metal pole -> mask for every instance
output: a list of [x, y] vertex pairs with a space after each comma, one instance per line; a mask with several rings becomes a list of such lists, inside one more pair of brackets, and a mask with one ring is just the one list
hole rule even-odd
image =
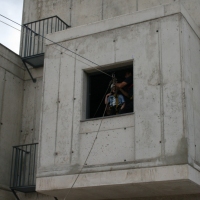
[[18, 200], [20, 200], [16, 193], [12, 188], [11, 190], [16, 198]]
[[[30, 44], [29, 57], [31, 55], [32, 43], [32, 31], [31, 31], [30, 38]], [[31, 25], [31, 30], [32, 30], [32, 23]]]
[[[40, 37], [39, 39], [40, 36], [38, 35], [38, 42], [37, 53], [38, 55], [39, 47], [39, 41]], [[39, 23], [39, 27], [38, 34], [41, 34], [40, 33], [40, 21]]]
[[25, 67], [27, 70], [31, 78], [34, 83], [36, 82], [36, 81], [35, 77], [34, 79], [30, 72], [24, 60], [22, 58], [23, 64], [24, 62]]
[[35, 163], [36, 149], [36, 143], [34, 146], [34, 154], [33, 167], [33, 183], [36, 183], [34, 182], [35, 178], [34, 180], [35, 174]]
[[[10, 186], [14, 185], [12, 184], [12, 177], [14, 177], [13, 170], [15, 168], [13, 167], [13, 159], [14, 159], [14, 147], [12, 153], [11, 173], [10, 173]], [[13, 175], [13, 176], [12, 176]]]
[[[44, 24], [45, 20], [43, 21], [43, 25], [42, 36], [45, 36], [44, 35]], [[42, 37], [42, 48], [41, 52], [43, 52], [43, 48], [44, 44], [43, 42], [44, 38]]]

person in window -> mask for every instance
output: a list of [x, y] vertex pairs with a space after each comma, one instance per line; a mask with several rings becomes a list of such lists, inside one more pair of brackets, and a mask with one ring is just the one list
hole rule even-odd
[[125, 97], [126, 104], [124, 108], [121, 111], [120, 109], [120, 114], [125, 113], [133, 112], [133, 79], [132, 72], [131, 70], [127, 70], [125, 73], [125, 77], [124, 81], [123, 81], [120, 83], [116, 83], [116, 86], [119, 90]]
[[107, 94], [105, 98], [105, 104], [109, 105], [107, 107], [107, 115], [115, 115], [119, 113], [120, 113], [120, 111], [124, 109], [125, 103], [125, 102], [124, 98], [122, 94], [118, 94], [118, 91], [115, 85], [112, 84], [111, 87], [111, 93]]

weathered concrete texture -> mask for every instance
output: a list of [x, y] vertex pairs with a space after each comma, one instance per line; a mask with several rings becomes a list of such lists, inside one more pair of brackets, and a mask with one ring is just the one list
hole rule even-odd
[[182, 61], [185, 89], [185, 102], [186, 110], [185, 117], [187, 122], [186, 127], [186, 132], [188, 136], [189, 154], [189, 162], [199, 170], [200, 164], [200, 122], [199, 124], [200, 118], [200, 111], [199, 107], [200, 99], [200, 95], [198, 89], [200, 86], [200, 82], [198, 76], [200, 72], [199, 68], [200, 58], [200, 42], [199, 38], [193, 31], [186, 20], [184, 18], [182, 21], [182, 48]]
[[147, 0], [149, 1], [143, 0], [138, 0], [138, 11], [143, 10], [144, 10], [154, 7], [161, 5], [163, 5], [173, 3], [179, 0]]
[[22, 124], [20, 140], [20, 144], [26, 144], [38, 142], [39, 131], [40, 115], [40, 111], [42, 95], [42, 78], [37, 78], [37, 82], [33, 84], [32, 80], [25, 81], [24, 86], [24, 90], [23, 109]]
[[68, 24], [70, 24], [70, 16], [71, 4], [71, 0], [47, 0], [49, 1], [38, 0], [37, 5], [37, 10], [39, 19], [41, 19], [57, 15], [59, 17], [63, 20]]
[[[143, 196], [154, 196], [199, 193], [199, 175], [197, 171], [190, 178], [186, 178], [190, 170], [182, 172], [177, 169], [173, 172], [172, 179], [155, 184], [154, 176], [158, 168], [164, 165], [180, 165], [188, 162], [188, 147], [196, 166], [198, 162], [199, 156], [195, 147], [194, 140], [199, 140], [198, 127], [191, 128], [191, 137], [189, 131], [185, 132], [185, 127], [190, 127], [185, 117], [185, 101], [184, 85], [188, 85], [182, 80], [189, 79], [194, 86], [199, 87], [198, 71], [199, 55], [199, 28], [192, 23], [190, 31], [186, 24], [191, 21], [189, 17], [179, 13], [185, 10], [177, 3], [176, 7], [170, 6], [163, 6], [137, 13], [119, 17], [92, 24], [53, 34], [50, 37], [70, 49], [100, 65], [105, 69], [111, 66], [116, 66], [125, 62], [134, 64], [134, 100], [135, 114], [94, 120], [85, 120], [85, 93], [87, 85], [85, 83], [87, 79], [86, 73], [90, 73], [95, 64], [85, 60], [66, 51], [61, 53], [55, 49], [55, 45], [48, 42], [45, 61], [43, 100], [40, 136], [39, 166], [37, 172], [37, 190], [46, 194], [64, 197], [67, 188], [70, 188], [76, 175], [82, 167], [90, 151], [98, 130], [98, 136], [87, 162], [82, 171], [80, 187], [84, 187], [84, 191], [79, 188], [72, 198], [78, 198], [78, 194], [83, 198], [91, 199], [97, 196], [101, 198], [123, 198]], [[118, 170], [138, 168], [143, 169], [150, 166], [154, 167], [148, 172], [144, 172], [141, 176], [148, 179], [149, 186], [135, 186], [139, 191], [134, 194], [132, 186], [126, 188], [125, 183], [119, 183]], [[193, 96], [193, 110], [190, 114], [190, 103], [189, 101], [186, 110], [193, 118], [188, 122], [195, 126], [199, 121], [198, 113], [199, 95]], [[108, 174], [110, 170], [115, 170], [115, 176], [108, 180], [100, 175], [103, 171]], [[118, 181], [116, 188], [107, 185], [110, 180]], [[87, 184], [91, 172], [96, 172], [91, 182]], [[169, 178], [169, 174], [166, 170], [159, 177]], [[182, 173], [181, 181], [176, 182], [174, 178]], [[91, 184], [97, 184], [91, 195]], [[187, 51], [193, 52], [192, 56], [186, 56]], [[116, 192], [125, 188], [127, 193]], [[107, 183], [97, 182], [98, 177]], [[149, 193], [144, 194], [143, 189], [148, 189]], [[189, 78], [183, 74], [190, 73]], [[184, 45], [188, 46], [183, 52]], [[77, 30], [84, 30], [77, 34]], [[188, 40], [189, 35], [194, 38]], [[191, 64], [194, 68], [191, 73]], [[99, 188], [101, 184], [106, 187]], [[147, 178], [152, 174], [152, 179]], [[189, 22], [183, 22], [184, 18]], [[80, 186], [76, 183], [75, 188]], [[184, 36], [182, 30], [186, 31]], [[140, 182], [137, 178], [136, 183]], [[186, 58], [182, 59], [185, 54]], [[181, 65], [185, 62], [184, 67]]]
[[23, 63], [19, 56], [13, 52], [12, 51], [1, 44], [0, 45], [0, 67], [4, 69], [8, 72], [12, 74], [21, 79], [25, 78], [24, 77], [24, 74], [25, 72]]
[[15, 200], [15, 198], [12, 192], [7, 190], [5, 190], [0, 188], [0, 199], [3, 200]]
[[[89, 165], [86, 171], [105, 170], [105, 166], [121, 169], [129, 167], [156, 166], [166, 164], [178, 164], [187, 163], [187, 141], [183, 129], [182, 91], [181, 78], [179, 23], [180, 23], [180, 15], [176, 14], [163, 18], [104, 32], [94, 34], [61, 43], [68, 47], [82, 56], [88, 58], [102, 66], [111, 65], [122, 62], [129, 61], [134, 57], [134, 96], [135, 115], [120, 117], [114, 119], [110, 118], [105, 120], [109, 125], [104, 128], [104, 120], [99, 128], [101, 120], [81, 122], [79, 121], [85, 118], [85, 106], [83, 98], [84, 89], [84, 71], [89, 72], [93, 64], [77, 56], [74, 58], [55, 50], [49, 46], [46, 54], [45, 65], [43, 113], [40, 135], [41, 139], [40, 160], [40, 166], [38, 170], [38, 176], [42, 176], [56, 172], [57, 174], [72, 173], [78, 170], [77, 165], [83, 164], [91, 147], [87, 143], [91, 143], [94, 139], [98, 128], [100, 130], [98, 138], [87, 164]], [[124, 130], [124, 124], [118, 121], [129, 121], [129, 117], [132, 123]], [[112, 123], [118, 124], [118, 126], [112, 130]], [[62, 161], [58, 161], [58, 157], [62, 158]], [[65, 168], [65, 164], [72, 167]], [[68, 73], [71, 77], [66, 78]], [[117, 148], [122, 149], [117, 152]], [[71, 157], [70, 160], [66, 156]]]
[[137, 11], [137, 0], [125, 0], [127, 1], [121, 0], [103, 0], [103, 9], [102, 18], [105, 19], [121, 15]]
[[69, 196], [67, 195], [77, 175], [60, 176], [41, 178], [37, 178], [36, 189], [37, 191], [46, 194], [55, 196], [59, 198], [65, 198], [73, 200], [78, 199], [114, 199], [140, 197], [147, 197], [167, 195], [192, 194], [199, 193], [200, 184], [200, 173], [196, 170], [188, 165], [173, 165], [175, 166], [170, 166], [151, 168], [136, 169], [126, 170], [110, 171], [106, 172], [90, 173], [81, 174], [78, 178], [71, 191]]
[[22, 25], [23, 24], [34, 21], [39, 20], [39, 17], [37, 13], [37, 1], [39, 0], [24, 0], [23, 7], [22, 21]]
[[[161, 19], [161, 37], [162, 45], [161, 49], [162, 63], [162, 71], [163, 97], [162, 95], [163, 101], [164, 129], [165, 149], [166, 155], [171, 156], [175, 154], [179, 154], [181, 156], [185, 156], [184, 159], [187, 160], [187, 144], [183, 129], [183, 120], [182, 99], [181, 70], [180, 59], [179, 26], [179, 15], [173, 17], [173, 20], [169, 20], [169, 18]], [[176, 133], [176, 137], [174, 137], [174, 133]]]
[[[55, 42], [59, 42], [79, 38], [97, 33], [109, 31], [113, 29], [121, 28], [127, 26], [128, 26], [146, 21], [148, 21], [176, 14], [182, 13], [197, 35], [200, 35], [200, 31], [199, 28], [194, 22], [183, 6], [178, 1], [177, 3], [159, 6], [155, 7], [151, 9], [145, 10], [124, 15], [117, 17], [111, 18], [107, 20], [100, 21], [95, 23], [91, 23], [86, 25], [73, 28], [70, 28], [66, 30], [58, 32], [55, 34], [49, 34], [48, 37], [51, 40]], [[46, 40], [46, 44], [52, 44], [52, 42]]]
[[198, 0], [189, 0], [191, 1], [185, 0], [181, 0], [181, 2], [186, 9], [187, 11], [194, 20], [196, 24], [200, 27], [199, 13], [200, 11], [200, 1]]
[[[69, 0], [50, 0], [46, 1], [40, 0], [26, 0], [24, 2], [23, 17], [22, 22], [25, 23], [37, 20], [55, 15], [57, 15], [62, 19], [68, 24], [73, 27], [90, 23], [109, 18], [126, 14], [133, 12], [144, 10], [161, 5], [164, 5], [179, 1], [179, 0], [119, 0], [79, 0], [75, 1]], [[180, 3], [181, 2], [194, 20], [197, 25], [200, 26], [199, 13], [200, 8], [200, 4], [199, 0], [180, 0]]]
[[24, 1], [23, 15], [22, 19], [22, 23], [26, 23], [49, 17], [55, 16], [56, 15], [66, 22], [68, 24], [70, 24], [71, 3], [72, 0], [50, 0], [46, 1], [40, 0], [33, 0], [35, 1], [29, 0], [25, 0], [27, 1]]
[[[19, 145], [19, 139], [21, 127], [22, 101], [23, 95], [23, 80], [20, 78], [23, 78], [24, 74], [23, 66], [21, 60], [18, 55], [17, 55], [8, 49], [1, 45], [0, 48], [0, 56], [1, 60], [0, 69], [0, 164], [1, 162], [0, 169], [0, 187], [8, 188], [9, 184], [12, 152], [12, 145]], [[4, 195], [5, 191], [1, 191], [1, 195]]]
[[72, 15], [71, 25], [72, 27], [81, 25], [86, 24], [97, 21], [100, 21], [102, 18], [102, 0], [75, 0], [77, 1], [72, 1], [72, 11], [71, 17]]
[[2, 161], [1, 160], [0, 170], [3, 175], [4, 173], [4, 176], [0, 176], [0, 182], [7, 185], [9, 184], [10, 170], [11, 162], [12, 146], [14, 145], [18, 145], [19, 143], [20, 126], [21, 122], [22, 101], [23, 89], [23, 81], [22, 81], [16, 77], [9, 73], [5, 73], [5, 80], [3, 93], [2, 106], [1, 117], [0, 138], [1, 136], [0, 145], [0, 157]]
[[[42, 112], [41, 130], [44, 134], [40, 135], [40, 142], [42, 154], [47, 158], [39, 160], [39, 167], [46, 167], [46, 161], [48, 162], [48, 166], [51, 167], [57, 165], [57, 169], [61, 168], [65, 169], [66, 161], [69, 162], [71, 151], [71, 140], [73, 112], [73, 93], [74, 71], [73, 67], [76, 60], [72, 57], [66, 57], [65, 53], [61, 54], [53, 48], [49, 47], [46, 53], [46, 60], [44, 70], [44, 86]], [[69, 44], [65, 47], [72, 49], [74, 45], [72, 41], [72, 45]], [[55, 159], [51, 160], [52, 155]], [[51, 124], [47, 123], [51, 120]], [[52, 53], [55, 55], [52, 57]]]

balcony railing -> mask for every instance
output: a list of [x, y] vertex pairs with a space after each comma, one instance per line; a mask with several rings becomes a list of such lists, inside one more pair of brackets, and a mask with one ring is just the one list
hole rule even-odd
[[24, 24], [22, 30], [22, 36], [21, 41], [22, 39], [20, 54], [23, 60], [27, 63], [34, 67], [39, 67], [43, 66], [44, 60], [45, 44], [45, 38], [47, 34], [52, 33], [59, 31], [65, 30], [69, 27], [64, 21], [57, 16], [52, 16], [54, 17], [51, 17], [32, 22]]
[[38, 145], [37, 143], [33, 143], [33, 144], [22, 145], [18, 146], [13, 146], [12, 161], [11, 171], [10, 186], [11, 190], [15, 191], [14, 190], [26, 193], [35, 191], [36, 181], [36, 173], [37, 149]]

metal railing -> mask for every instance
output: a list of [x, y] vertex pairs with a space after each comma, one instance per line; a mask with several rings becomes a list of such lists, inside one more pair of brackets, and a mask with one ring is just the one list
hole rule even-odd
[[11, 173], [10, 182], [10, 186], [11, 190], [15, 190], [23, 192], [33, 192], [35, 191], [36, 179], [36, 171], [37, 151], [38, 143], [34, 143], [32, 144], [23, 145], [17, 146], [13, 146], [12, 158]]
[[45, 52], [44, 38], [39, 35], [46, 36], [46, 34], [52, 33], [63, 30], [67, 29], [69, 26], [61, 19], [57, 16], [52, 16], [54, 17], [51, 17], [39, 20], [24, 24], [22, 29], [22, 41], [20, 54], [22, 58], [32, 56], [41, 54]]

